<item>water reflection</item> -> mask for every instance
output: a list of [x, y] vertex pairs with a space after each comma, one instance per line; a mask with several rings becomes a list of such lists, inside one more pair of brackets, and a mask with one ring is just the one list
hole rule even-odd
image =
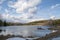
[[24, 38], [15, 37], [13, 38], [9, 38], [5, 40], [26, 40]]
[[[0, 29], [5, 30], [7, 31], [2, 31], [0, 34], [1, 35], [5, 35], [3, 36], [9, 35], [13, 35], [18, 36], [16, 35], [20, 36], [18, 35], [25, 37], [25, 38], [32, 37], [41, 37], [46, 35], [47, 34], [51, 33], [51, 30], [48, 30], [49, 27], [45, 26], [46, 27], [42, 26], [6, 26], [8, 27], [3, 27]], [[38, 30], [37, 28], [42, 28], [42, 30]], [[43, 31], [43, 29], [44, 29], [44, 30]]]
[[60, 37], [56, 37], [58, 38], [54, 38], [51, 40], [60, 40]]

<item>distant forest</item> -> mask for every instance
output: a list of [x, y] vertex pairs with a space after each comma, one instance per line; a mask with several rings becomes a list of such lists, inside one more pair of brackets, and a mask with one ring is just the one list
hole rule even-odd
[[4, 21], [0, 20], [0, 26], [7, 26], [9, 24], [5, 22], [7, 21]]
[[18, 25], [22, 25], [22, 23], [18, 23], [8, 22], [0, 20], [0, 26], [9, 26]]

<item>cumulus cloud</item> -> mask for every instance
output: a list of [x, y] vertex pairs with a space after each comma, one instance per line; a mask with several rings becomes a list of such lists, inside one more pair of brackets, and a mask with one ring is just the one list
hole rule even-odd
[[53, 16], [49, 17], [53, 20], [55, 19], [55, 16]]
[[7, 21], [8, 20], [10, 20], [10, 22], [17, 22], [21, 20], [17, 19], [20, 17], [16, 17], [7, 13], [3, 14], [2, 13], [2, 18]]
[[51, 9], [53, 9], [60, 6], [60, 4], [56, 4], [56, 5], [51, 6]]
[[[27, 19], [27, 17], [24, 14], [23, 16], [25, 16], [23, 19], [22, 15], [21, 16], [14, 16], [7, 13], [4, 14], [2, 14], [2, 18], [6, 20], [10, 20], [10, 21], [15, 23], [15, 22], [20, 22], [20, 23], [28, 23], [28, 22], [32, 22], [32, 21], [46, 20], [44, 18], [38, 18], [38, 19]], [[28, 18], [29, 18], [29, 17]]]
[[30, 8], [28, 9], [28, 13], [33, 14], [35, 14], [37, 10], [37, 7], [33, 7], [35, 8]]
[[[37, 19], [33, 19], [34, 16], [37, 11], [37, 6], [40, 2], [41, 4], [41, 0], [36, 0], [38, 1], [34, 0], [27, 0], [29, 1], [25, 0], [17, 0], [17, 2], [9, 1], [8, 4], [9, 7], [16, 9], [16, 13], [21, 15], [17, 16], [19, 15], [14, 15], [10, 14], [9, 10], [7, 9], [5, 9], [5, 13], [3, 14], [2, 15], [3, 19], [8, 20], [15, 22], [18, 22], [25, 23], [34, 21], [43, 20], [45, 19], [43, 18], [38, 19], [40, 18]], [[30, 18], [31, 18], [31, 19], [30, 20]]]
[[6, 11], [2, 14], [2, 18], [6, 20], [10, 19], [12, 19], [10, 18], [14, 16], [9, 14], [9, 10], [7, 9], [4, 10]]
[[[13, 4], [14, 3], [10, 2], [10, 7], [16, 8], [16, 12], [19, 13], [25, 12], [23, 11], [27, 9], [32, 7], [33, 7], [33, 8], [41, 2], [41, 0], [36, 0], [38, 1], [34, 0], [27, 0], [29, 1], [23, 0], [19, 0]], [[11, 5], [12, 4], [14, 5]]]
[[40, 19], [31, 19], [29, 18], [33, 18], [35, 14], [37, 11], [37, 6], [40, 2], [41, 4], [41, 0], [27, 0], [29, 1], [25, 0], [17, 0], [16, 2], [10, 1], [8, 2], [8, 6], [9, 8], [13, 8], [16, 9], [16, 14], [19, 14], [19, 16], [17, 15], [10, 14], [9, 10], [5, 9], [5, 13], [3, 14], [2, 15], [3, 18], [7, 20], [10, 20], [14, 22], [28, 22], [38, 20], [42, 20]]
[[36, 0], [38, 1], [34, 0], [27, 0], [29, 1], [25, 0], [17, 0], [17, 2], [14, 2], [14, 3], [10, 1], [10, 3], [8, 3], [9, 7], [15, 8], [17, 13], [18, 13], [22, 14], [22, 18], [24, 18], [24, 19], [29, 17], [33, 15], [37, 10], [37, 7], [36, 7], [40, 2], [41, 4], [41, 0]]

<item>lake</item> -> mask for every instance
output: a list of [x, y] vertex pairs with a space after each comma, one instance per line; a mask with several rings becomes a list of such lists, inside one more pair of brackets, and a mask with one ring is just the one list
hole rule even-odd
[[[2, 30], [4, 31], [0, 32], [0, 36], [1, 35], [5, 36], [9, 34], [9, 35], [22, 36], [24, 37], [22, 38], [17, 38], [19, 37], [11, 38], [9, 38], [15, 40], [16, 39], [23, 40], [28, 39], [32, 39], [30, 40], [37, 38], [39, 38], [46, 35], [47, 34], [53, 33], [52, 32], [52, 30], [48, 30], [49, 27], [47, 26], [7, 26], [5, 27], [0, 27], [1, 31]], [[32, 38], [27, 38], [30, 36], [34, 37]], [[38, 31], [38, 28], [42, 28], [40, 29]], [[8, 38], [7, 40], [9, 40]]]
[[51, 40], [60, 40], [60, 37], [56, 37], [58, 38], [54, 38]]

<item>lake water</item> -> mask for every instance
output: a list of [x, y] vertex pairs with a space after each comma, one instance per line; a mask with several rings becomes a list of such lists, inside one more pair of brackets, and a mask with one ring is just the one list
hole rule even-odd
[[51, 40], [60, 40], [60, 37], [56, 37], [58, 38], [54, 38]]
[[[0, 35], [4, 35], [4, 36], [8, 35], [8, 34], [17, 36], [18, 35], [22, 36], [27, 38], [28, 36], [39, 37], [45, 36], [47, 34], [51, 33], [52, 31], [47, 29], [50, 27], [46, 26], [8, 26], [6, 27], [0, 27], [0, 29], [4, 30], [6, 31], [2, 31], [0, 34]], [[16, 38], [9, 38], [11, 39], [15, 39], [13, 40], [18, 39], [20, 40], [21, 39], [14, 37]], [[39, 30], [37, 28], [43, 28]], [[23, 38], [23, 40], [24, 40], [24, 39]]]

